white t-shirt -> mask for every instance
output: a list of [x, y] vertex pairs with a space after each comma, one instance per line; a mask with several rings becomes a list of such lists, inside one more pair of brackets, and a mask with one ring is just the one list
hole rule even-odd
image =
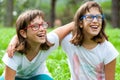
[[71, 40], [72, 36], [72, 34], [67, 35], [64, 39], [63, 39], [61, 44], [63, 49], [66, 53], [68, 58], [68, 63], [70, 68], [71, 76], [71, 80], [105, 80], [104, 65], [108, 64], [109, 63], [113, 60], [118, 56], [118, 52], [117, 51], [109, 41], [106, 41], [100, 44], [99, 44], [94, 48], [90, 50], [88, 50], [82, 46], [75, 46], [69, 42]]
[[29, 61], [26, 57], [24, 53], [23, 55], [17, 52], [14, 54], [13, 58], [9, 58], [7, 54], [7, 52], [4, 56], [3, 59], [2, 59], [5, 64], [12, 69], [16, 71], [16, 77], [23, 78], [29, 78], [36, 75], [42, 74], [46, 74], [50, 75], [45, 63], [45, 61], [50, 53], [59, 46], [59, 39], [56, 33], [52, 32], [48, 34], [47, 37], [49, 42], [54, 43], [54, 47], [53, 45], [49, 50], [40, 50], [37, 56], [31, 61]]

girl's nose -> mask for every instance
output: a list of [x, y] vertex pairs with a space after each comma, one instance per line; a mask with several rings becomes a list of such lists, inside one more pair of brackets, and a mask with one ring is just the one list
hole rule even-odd
[[41, 24], [40, 29], [40, 30], [44, 30], [45, 29]]
[[41, 25], [39, 29], [39, 31], [47, 30]]
[[98, 22], [97, 18], [95, 16], [92, 21], [93, 22]]

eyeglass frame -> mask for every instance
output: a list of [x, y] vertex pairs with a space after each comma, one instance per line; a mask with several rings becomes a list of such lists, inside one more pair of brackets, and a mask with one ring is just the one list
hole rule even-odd
[[[87, 15], [82, 15], [84, 16], [80, 17], [80, 20], [86, 19], [85, 20], [92, 22], [94, 19], [95, 17], [97, 20], [98, 21], [102, 21], [103, 20], [105, 16], [102, 14], [95, 15], [89, 14]], [[88, 16], [89, 16], [91, 17], [91, 21], [90, 19], [88, 20], [87, 17]], [[100, 16], [102, 17], [98, 19], [99, 16]]]
[[[29, 25], [24, 29], [30, 28], [34, 31], [35, 31], [39, 30], [41, 26], [45, 29], [49, 27], [49, 26], [48, 22], [44, 22], [39, 24], [38, 23], [30, 25]], [[36, 27], [34, 26], [37, 25], [37, 28], [35, 29], [32, 27]], [[47, 24], [47, 26], [44, 26], [42, 25]]]

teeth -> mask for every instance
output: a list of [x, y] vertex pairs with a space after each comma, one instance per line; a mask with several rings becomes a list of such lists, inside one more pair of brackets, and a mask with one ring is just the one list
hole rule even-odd
[[96, 26], [92, 26], [90, 27], [97, 28], [97, 26]]
[[97, 26], [91, 26], [91, 28], [96, 29], [99, 27]]
[[46, 36], [43, 34], [38, 34], [37, 36], [42, 37]]

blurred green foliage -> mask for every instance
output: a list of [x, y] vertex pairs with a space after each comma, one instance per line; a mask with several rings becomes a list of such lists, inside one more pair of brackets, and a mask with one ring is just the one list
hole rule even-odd
[[[48, 21], [50, 21], [50, 17], [51, 13], [50, 15], [51, 7], [51, 0], [35, 0], [37, 1], [31, 0], [14, 0], [14, 9], [13, 13], [14, 21], [13, 23], [15, 23], [16, 19], [17, 18], [19, 14], [28, 9], [39, 9], [43, 11], [44, 11], [45, 15], [45, 19]], [[76, 11], [80, 6], [82, 4], [86, 1], [88, 0], [57, 0], [56, 3], [56, 10], [55, 8], [56, 12], [55, 11], [56, 15], [56, 19], [57, 18], [61, 20], [63, 24], [65, 24], [73, 20], [73, 17]], [[106, 16], [108, 20], [110, 19], [111, 9], [111, 0], [97, 0], [101, 5], [104, 10]], [[0, 24], [1, 23], [3, 24], [5, 13], [5, 5], [6, 7], [5, 1], [7, 0], [1, 0], [0, 3], [0, 8], [1, 10], [0, 15], [3, 15], [1, 16], [0, 17], [0, 22], [1, 20]]]

